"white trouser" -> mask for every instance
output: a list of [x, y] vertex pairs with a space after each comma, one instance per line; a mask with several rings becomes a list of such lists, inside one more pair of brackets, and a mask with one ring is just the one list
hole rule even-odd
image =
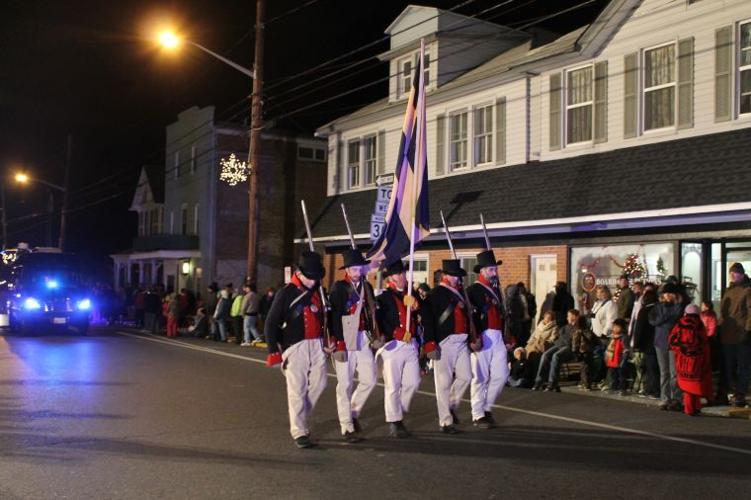
[[483, 417], [486, 412], [490, 412], [496, 400], [500, 395], [505, 385], [509, 375], [509, 368], [507, 358], [507, 351], [501, 330], [484, 330], [482, 337], [483, 346], [481, 351], [472, 353], [471, 358], [472, 375], [471, 394], [472, 418], [476, 420]]
[[296, 343], [282, 353], [282, 370], [286, 379], [290, 430], [293, 440], [310, 434], [308, 420], [316, 403], [326, 386], [327, 378], [326, 357], [323, 351], [321, 339], [309, 339]]
[[402, 421], [404, 412], [408, 412], [412, 398], [420, 383], [420, 370], [416, 340], [407, 343], [396, 340], [392, 340], [386, 344], [379, 350], [378, 354], [383, 360], [384, 400], [386, 422], [395, 422]]
[[[337, 378], [336, 397], [339, 420], [342, 434], [346, 432], [355, 432], [352, 419], [358, 417], [369, 395], [375, 386], [377, 377], [374, 357], [365, 332], [361, 331], [358, 335], [358, 350], [347, 352], [347, 362], [334, 362]], [[357, 373], [358, 383], [357, 388], [353, 390], [354, 386], [355, 371]]]
[[439, 421], [440, 426], [452, 425], [453, 420], [450, 411], [457, 408], [471, 380], [470, 355], [467, 343], [467, 334], [452, 334], [440, 343], [441, 352], [439, 360], [434, 360], [435, 387]]

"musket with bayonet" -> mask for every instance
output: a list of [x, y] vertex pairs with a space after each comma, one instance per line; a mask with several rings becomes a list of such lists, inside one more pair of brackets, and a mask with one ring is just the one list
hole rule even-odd
[[[330, 337], [328, 329], [328, 317], [330, 308], [321, 282], [319, 281], [318, 286], [322, 302], [322, 312], [323, 316], [322, 325], [325, 342], [327, 349], [330, 345]], [[313, 241], [312, 234], [307, 211], [305, 201], [301, 199], [301, 204], [305, 227], [310, 251], [315, 252]]]
[[[466, 287], [462, 286], [462, 293], [467, 311], [469, 320], [470, 348], [475, 351], [479, 351], [482, 347], [482, 341], [479, 335], [473, 318], [474, 314], [472, 305], [467, 294]], [[458, 260], [458, 258], [453, 243], [450, 230], [445, 220], [443, 212], [441, 209], [440, 213], [443, 226], [449, 247], [454, 260]]]
[[[496, 284], [498, 291], [501, 309], [503, 316], [504, 326], [504, 330], [506, 330], [510, 324], [509, 317], [509, 313], [506, 306], [506, 302], [501, 286], [500, 277], [497, 277]], [[486, 246], [486, 250], [492, 251], [490, 241], [483, 214], [481, 212], [480, 219], [482, 228]], [[504, 337], [507, 338], [505, 332], [504, 333]]]
[[[369, 328], [366, 329], [366, 334], [373, 347], [379, 348], [383, 338], [380, 331], [376, 318], [376, 307], [374, 298], [366, 285], [366, 277], [361, 277], [362, 283], [362, 292], [364, 295], [366, 323], [368, 323]], [[342, 202], [341, 207], [342, 213], [350, 241], [352, 250], [357, 250], [357, 248], [348, 218], [345, 205]]]

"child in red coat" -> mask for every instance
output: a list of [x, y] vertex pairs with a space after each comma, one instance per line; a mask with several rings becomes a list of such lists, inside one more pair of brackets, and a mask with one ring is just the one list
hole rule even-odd
[[607, 386], [610, 390], [617, 391], [621, 395], [625, 395], [625, 387], [626, 383], [625, 368], [626, 364], [623, 358], [624, 345], [622, 336], [626, 330], [626, 324], [624, 320], [620, 319], [616, 319], [613, 323], [611, 338], [605, 353], [605, 363], [608, 369], [607, 376]]
[[699, 308], [695, 304], [691, 304], [686, 307], [684, 314], [672, 329], [669, 336], [669, 345], [675, 356], [676, 373], [679, 387], [683, 391], [684, 411], [687, 415], [699, 415], [701, 408], [701, 397], [712, 398], [711, 358], [707, 331], [701, 319]]

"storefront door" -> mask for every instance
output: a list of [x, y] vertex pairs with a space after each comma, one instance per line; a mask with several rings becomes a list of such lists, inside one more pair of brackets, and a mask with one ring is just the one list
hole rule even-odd
[[554, 255], [530, 255], [530, 289], [535, 296], [538, 305], [542, 305], [547, 294], [554, 289], [557, 279], [557, 257]]

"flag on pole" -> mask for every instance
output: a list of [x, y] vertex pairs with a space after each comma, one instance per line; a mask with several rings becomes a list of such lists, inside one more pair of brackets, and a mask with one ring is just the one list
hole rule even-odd
[[[395, 180], [385, 219], [385, 228], [366, 255], [375, 263], [383, 261], [392, 262], [409, 254], [416, 244], [429, 235], [429, 214], [428, 191], [425, 88], [423, 65], [424, 61], [424, 43], [420, 52], [420, 61], [415, 70], [404, 119], [398, 156], [396, 165]], [[410, 229], [413, 235], [410, 239]]]

